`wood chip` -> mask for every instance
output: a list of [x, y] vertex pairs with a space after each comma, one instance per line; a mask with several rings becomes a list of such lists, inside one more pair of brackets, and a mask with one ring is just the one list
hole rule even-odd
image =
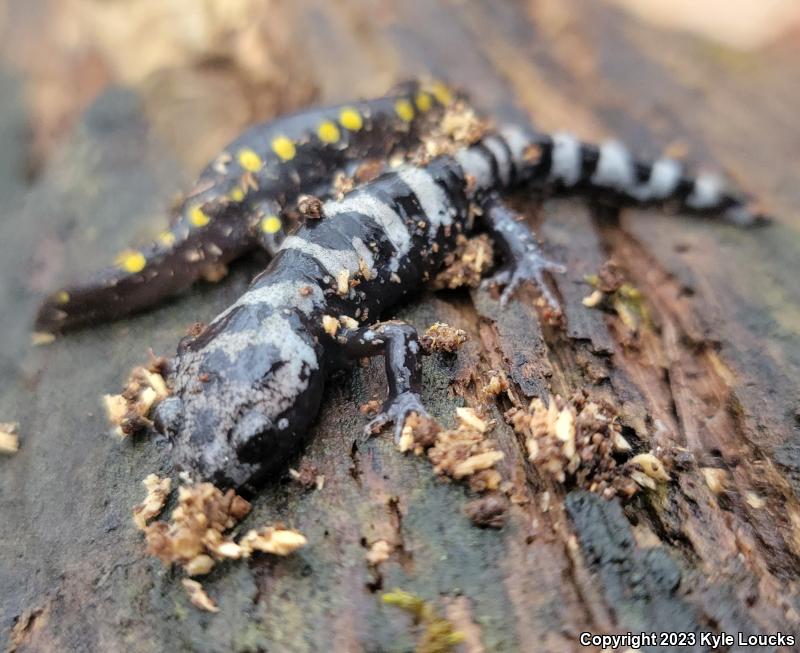
[[201, 583], [185, 577], [181, 582], [187, 593], [192, 604], [201, 609], [209, 612], [216, 613], [219, 609], [215, 602], [211, 599], [205, 591]]
[[728, 482], [728, 475], [725, 469], [705, 467], [700, 470], [702, 473], [706, 484], [714, 495], [719, 495], [725, 492]]
[[644, 453], [633, 457], [630, 461], [632, 465], [638, 465], [647, 476], [659, 482], [666, 482], [670, 481], [670, 476], [666, 471], [662, 462], [656, 456], [651, 453]]
[[472, 474], [478, 471], [491, 468], [495, 464], [504, 458], [503, 452], [497, 451], [489, 451], [471, 456], [457, 465], [454, 470], [453, 477], [459, 479]]
[[171, 478], [161, 478], [154, 474], [149, 474], [142, 482], [146, 489], [148, 494], [143, 502], [133, 508], [133, 520], [139, 530], [145, 530], [148, 521], [153, 518], [159, 515], [163, 508], [169, 495], [171, 488]]
[[307, 539], [298, 531], [268, 527], [257, 530], [251, 530], [241, 538], [239, 544], [248, 555], [254, 550], [281, 556], [286, 556], [303, 547], [307, 544]]
[[323, 315], [322, 319], [322, 323], [323, 329], [330, 337], [335, 337], [337, 333], [340, 326], [339, 320], [335, 317], [328, 315]]
[[376, 566], [388, 559], [394, 549], [393, 545], [386, 540], [382, 539], [373, 543], [366, 555], [366, 558], [369, 565]]
[[0, 454], [5, 454], [9, 455], [17, 452], [19, 447], [17, 432], [17, 425], [14, 423], [0, 423]]
[[489, 428], [489, 423], [479, 417], [473, 408], [469, 407], [456, 407], [456, 415], [461, 424], [468, 428], [472, 428], [484, 434]]

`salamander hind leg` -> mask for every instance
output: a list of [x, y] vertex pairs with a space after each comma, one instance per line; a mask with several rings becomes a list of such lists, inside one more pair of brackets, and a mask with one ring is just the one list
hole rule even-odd
[[365, 435], [369, 436], [378, 432], [387, 424], [393, 423], [395, 443], [399, 441], [407, 417], [414, 413], [422, 417], [429, 417], [420, 397], [421, 383], [421, 359], [423, 352], [416, 329], [406, 323], [395, 321], [387, 321], [369, 327], [346, 330], [340, 333], [339, 339], [345, 356], [354, 359], [379, 355], [384, 355], [389, 390], [388, 397], [378, 415], [368, 423], [365, 429]]
[[561, 264], [553, 261], [544, 256], [530, 228], [523, 222], [495, 195], [490, 195], [482, 202], [482, 219], [487, 230], [500, 248], [506, 260], [505, 265], [493, 276], [486, 280], [484, 284], [504, 287], [500, 299], [501, 305], [505, 306], [519, 286], [526, 281], [533, 283], [552, 310], [560, 313], [560, 304], [548, 286], [545, 277], [545, 272], [558, 273], [566, 273], [566, 268]]

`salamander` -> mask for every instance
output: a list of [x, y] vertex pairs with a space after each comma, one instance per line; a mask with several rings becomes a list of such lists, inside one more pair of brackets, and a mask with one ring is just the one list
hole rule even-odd
[[[564, 272], [564, 267], [544, 256], [529, 228], [504, 204], [503, 195], [511, 191], [586, 193], [617, 205], [630, 204], [672, 206], [681, 211], [718, 217], [741, 226], [763, 221], [742, 196], [728, 190], [712, 175], [689, 176], [681, 163], [665, 158], [652, 162], [638, 161], [617, 141], [596, 145], [582, 143], [569, 134], [545, 135], [524, 125], [508, 124], [484, 134], [478, 141], [419, 165], [400, 165], [338, 199], [330, 199], [322, 205], [320, 219], [304, 221], [275, 246], [271, 261], [241, 297], [200, 332], [183, 338], [166, 374], [172, 394], [155, 407], [154, 428], [170, 438], [177, 467], [221, 487], [253, 488], [276, 472], [302, 446], [320, 406], [324, 385], [331, 372], [363, 357], [384, 355], [389, 397], [365, 430], [371, 433], [390, 423], [398, 439], [408, 414], [427, 415], [420, 397], [422, 351], [417, 333], [410, 325], [395, 320], [379, 321], [386, 311], [422, 286], [442, 265], [462, 235], [487, 230], [505, 257], [504, 265], [485, 282], [503, 288], [499, 303], [505, 306], [521, 283], [532, 282], [553, 306], [558, 302], [545, 283], [545, 272]], [[79, 322], [83, 317], [76, 313], [61, 321]]]
[[328, 196], [336, 171], [351, 172], [367, 161], [386, 160], [417, 145], [429, 126], [440, 119], [444, 108], [454, 100], [453, 92], [443, 83], [410, 81], [401, 84], [384, 97], [303, 111], [249, 128], [208, 165], [176, 211], [172, 224], [149, 245], [120, 252], [113, 265], [98, 272], [88, 282], [59, 289], [48, 297], [38, 312], [34, 330], [51, 334], [92, 323], [117, 319], [152, 306], [187, 289], [199, 279], [216, 280], [225, 274], [225, 265], [259, 246], [274, 255], [290, 227], [291, 215], [282, 210], [302, 194]]

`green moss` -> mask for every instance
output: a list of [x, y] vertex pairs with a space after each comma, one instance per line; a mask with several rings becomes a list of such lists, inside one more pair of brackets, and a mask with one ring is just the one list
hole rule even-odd
[[464, 635], [455, 629], [452, 623], [440, 615], [432, 604], [409, 592], [400, 589], [396, 589], [382, 595], [382, 601], [387, 604], [395, 606], [409, 613], [413, 616], [415, 623], [420, 624], [424, 630], [418, 641], [415, 649], [415, 653], [446, 653], [458, 644], [464, 640]]

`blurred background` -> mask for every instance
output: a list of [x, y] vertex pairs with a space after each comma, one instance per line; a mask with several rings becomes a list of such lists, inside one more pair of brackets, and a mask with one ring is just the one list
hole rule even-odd
[[[593, 27], [581, 18], [599, 11], [589, 5], [609, 5], [630, 25], [639, 22], [694, 37], [687, 42], [706, 43], [702, 54], [709, 59], [724, 57], [756, 66], [763, 53], [795, 55], [800, 29], [800, 3], [793, 0], [605, 0], [588, 4], [577, 0], [535, 0], [501, 3], [454, 0], [427, 3], [354, 0], [19, 0], [0, 0], [0, 69], [22, 81], [30, 137], [29, 170], [37, 169], [87, 105], [111, 84], [134, 87], [143, 100], [148, 119], [189, 168], [196, 171], [247, 124], [308, 103], [317, 98], [379, 93], [401, 76], [415, 74], [428, 67], [469, 86], [482, 86], [469, 60], [449, 61], [450, 40], [465, 37], [450, 25], [459, 11], [464, 11], [461, 20], [469, 30], [484, 29], [487, 39], [495, 29], [480, 21], [497, 14], [527, 15], [538, 32], [525, 37], [523, 24], [514, 28], [530, 46], [522, 70], [536, 64], [536, 50], [544, 51], [540, 75], [552, 75], [553, 58], [586, 82], [598, 72], [585, 32]], [[493, 55], [513, 62], [513, 41], [507, 40]], [[441, 27], [408, 34], [409, 25], [441, 21]]]
[[[361, 651], [412, 650], [408, 624], [380, 607], [361, 543], [400, 529], [404, 554], [382, 566], [386, 589], [398, 584], [428, 596], [459, 594], [482, 632], [468, 651], [515, 651], [534, 641], [541, 651], [578, 651], [573, 635], [589, 627], [674, 631], [690, 624], [769, 632], [797, 625], [800, 543], [800, 286], [797, 282], [800, 207], [800, 1], [788, 0], [0, 0], [0, 422], [19, 422], [19, 451], [0, 462], [0, 640], [33, 641], [26, 650]], [[390, 440], [374, 439], [358, 453], [353, 445], [359, 404], [386, 391], [382, 375], [365, 370], [330, 392], [306, 456], [326, 478], [325, 492], [304, 492], [290, 485], [272, 484], [254, 501], [253, 524], [283, 521], [305, 532], [316, 546], [289, 567], [266, 561], [216, 576], [209, 588], [224, 610], [214, 621], [187, 610], [182, 588], [156, 561], [148, 560], [129, 516], [147, 472], [165, 469], [164, 451], [150, 442], [120, 443], [110, 437], [98, 397], [115, 390], [149, 348], [169, 356], [190, 324], [211, 319], [240, 296], [264, 259], [243, 260], [220, 285], [201, 285], [168, 305], [127, 320], [76, 332], [46, 347], [31, 347], [30, 326], [42, 294], [107, 264], [128, 245], [146, 242], [164, 227], [168, 205], [201, 168], [247, 125], [305, 105], [379, 95], [398, 79], [430, 74], [468, 90], [475, 104], [495, 116], [516, 111], [545, 130], [571, 130], [587, 140], [618, 137], [647, 158], [668, 151], [699, 167], [725, 170], [779, 217], [769, 229], [749, 231], [655, 211], [624, 211], [617, 222], [597, 219], [584, 202], [554, 202], [524, 208], [551, 252], [571, 270], [556, 281], [570, 311], [566, 336], [539, 333], [531, 296], [502, 313], [480, 296], [422, 296], [399, 315], [421, 326], [439, 319], [476, 332], [461, 365], [474, 368], [475, 353], [512, 362], [514, 374], [534, 388], [545, 379], [559, 383], [613, 387], [638, 434], [712, 453], [714, 466], [731, 470], [731, 491], [716, 497], [696, 468], [679, 474], [667, 503], [660, 494], [629, 523], [620, 510], [607, 532], [638, 539], [634, 554], [597, 580], [593, 551], [580, 558], [576, 536], [595, 537], [566, 522], [560, 499], [541, 501], [519, 461], [509, 468], [532, 500], [515, 508], [502, 535], [477, 530], [462, 516], [463, 491], [435, 481], [427, 468], [394, 452]], [[582, 279], [613, 257], [625, 264], [663, 326], [657, 345], [638, 350], [580, 302], [590, 291]], [[652, 565], [654, 548], [682, 562], [682, 589]], [[445, 376], [429, 397], [450, 403]], [[520, 458], [513, 434], [506, 432], [507, 453]], [[648, 428], [652, 414], [668, 427]]]

